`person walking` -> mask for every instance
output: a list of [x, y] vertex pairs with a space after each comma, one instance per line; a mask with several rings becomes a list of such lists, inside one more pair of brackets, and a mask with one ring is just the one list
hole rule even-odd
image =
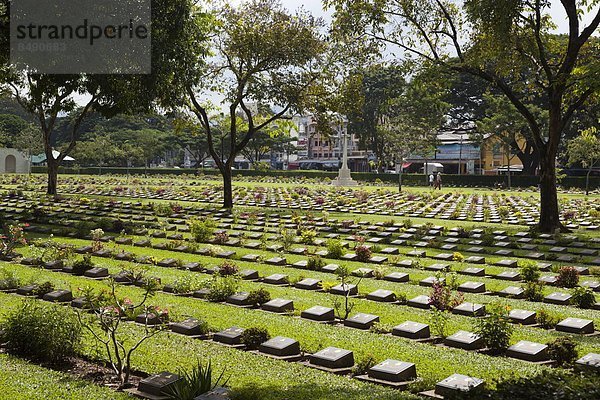
[[434, 177], [433, 173], [430, 173], [429, 176], [429, 185], [432, 189], [434, 186]]
[[435, 180], [436, 185], [435, 185], [440, 191], [442, 187], [442, 179], [441, 172], [437, 172], [437, 174]]

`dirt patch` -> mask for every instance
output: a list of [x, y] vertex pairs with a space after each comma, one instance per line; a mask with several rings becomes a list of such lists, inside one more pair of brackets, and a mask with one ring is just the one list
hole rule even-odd
[[[102, 363], [81, 358], [71, 358], [68, 363], [58, 368], [53, 366], [53, 368], [69, 374], [77, 378], [91, 382], [98, 385], [110, 387], [115, 390], [119, 388], [120, 382], [112, 369]], [[139, 381], [145, 377], [145, 374], [133, 373], [130, 376], [128, 387], [137, 387]]]

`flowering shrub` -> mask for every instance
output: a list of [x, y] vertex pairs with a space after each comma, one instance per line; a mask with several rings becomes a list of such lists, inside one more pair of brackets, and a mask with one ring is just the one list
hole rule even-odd
[[371, 258], [372, 254], [371, 249], [365, 245], [361, 244], [357, 246], [356, 245], [355, 252], [358, 261], [365, 262], [369, 260]]
[[454, 252], [453, 255], [453, 261], [459, 262], [463, 262], [465, 258], [460, 252]]
[[96, 252], [102, 250], [103, 246], [101, 239], [104, 235], [104, 231], [100, 228], [99, 228], [92, 230], [90, 233], [92, 240], [92, 251]]
[[368, 192], [358, 190], [360, 191], [355, 191], [354, 195], [359, 203], [365, 203], [367, 200], [369, 195]]
[[569, 266], [564, 266], [559, 269], [558, 274], [557, 284], [562, 287], [572, 288], [578, 285], [579, 279], [579, 274], [575, 267]]
[[229, 240], [229, 236], [227, 232], [223, 231], [224, 232], [217, 232], [214, 236], [214, 242], [217, 244], [224, 244]]
[[226, 260], [219, 266], [219, 270], [218, 272], [220, 276], [229, 276], [234, 275], [238, 273], [239, 269], [236, 264], [231, 261], [227, 260]]
[[[93, 311], [93, 317], [89, 318], [80, 312], [77, 313], [78, 319], [82, 327], [87, 330], [105, 352], [106, 357], [115, 374], [119, 380], [121, 389], [128, 384], [131, 372], [131, 357], [140, 346], [148, 339], [168, 328], [168, 309], [147, 305], [147, 300], [155, 294], [159, 286], [157, 280], [145, 275], [144, 270], [135, 276], [136, 281], [142, 282], [144, 292], [139, 301], [135, 302], [128, 298], [123, 299], [119, 298], [116, 289], [117, 285], [114, 280], [110, 280], [111, 290], [102, 290], [96, 291], [90, 288], [81, 289], [85, 308]], [[138, 333], [133, 333], [123, 322], [143, 313], [147, 316], [143, 329]], [[150, 323], [150, 316], [158, 318], [159, 324]]]
[[342, 228], [347, 229], [349, 229], [354, 223], [354, 221], [350, 220], [345, 220], [341, 222], [341, 224]]
[[5, 235], [0, 236], [0, 255], [5, 257], [11, 255], [16, 247], [21, 245], [25, 245], [27, 242], [23, 232], [23, 227], [29, 226], [27, 224], [23, 225], [17, 224], [9, 225], [5, 228]]
[[257, 202], [262, 202], [264, 199], [264, 194], [259, 192], [258, 192], [254, 194], [254, 200]]
[[536, 313], [536, 322], [543, 328], [547, 329], [551, 329], [555, 327], [559, 323], [560, 319], [557, 315], [551, 313], [544, 308], [540, 308]]
[[433, 307], [438, 310], [444, 311], [445, 310], [449, 310], [459, 305], [464, 301], [464, 297], [463, 293], [459, 292], [453, 295], [451, 290], [449, 287], [438, 281], [433, 283], [432, 290], [430, 296], [429, 305]]
[[309, 229], [302, 229], [300, 233], [300, 239], [302, 243], [307, 244], [312, 244], [314, 241], [316, 237], [316, 231]]

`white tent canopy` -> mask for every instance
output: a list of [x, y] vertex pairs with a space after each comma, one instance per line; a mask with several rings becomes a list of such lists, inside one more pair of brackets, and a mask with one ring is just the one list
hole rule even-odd
[[[55, 159], [56, 159], [60, 156], [60, 152], [56, 150], [52, 150], [52, 154], [54, 158]], [[70, 157], [71, 156], [66, 156], [64, 159], [64, 161], [74, 161], [74, 158]]]
[[[440, 171], [443, 171], [444, 166], [443, 165], [443, 164], [435, 162], [431, 162], [424, 164], [423, 169], [425, 172], [425, 173], [429, 174]], [[425, 171], [425, 168], [427, 168], [427, 171]]]

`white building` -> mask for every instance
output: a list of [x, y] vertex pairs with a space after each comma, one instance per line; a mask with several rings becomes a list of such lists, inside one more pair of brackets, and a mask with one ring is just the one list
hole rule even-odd
[[30, 164], [29, 160], [25, 152], [22, 152], [16, 149], [4, 148], [0, 148], [0, 173], [5, 174], [25, 174], [29, 172], [29, 168]]
[[347, 141], [348, 151], [348, 162], [349, 166], [352, 171], [368, 171], [369, 152], [359, 148], [359, 139], [356, 135], [348, 133], [348, 121], [346, 117], [340, 115], [336, 118], [332, 118], [331, 126], [331, 131], [329, 135], [322, 135], [319, 131], [317, 120], [311, 115], [307, 115], [300, 118], [299, 124], [298, 143], [298, 159], [303, 160], [334, 161], [340, 162], [342, 157], [343, 140], [344, 134], [348, 134]]

